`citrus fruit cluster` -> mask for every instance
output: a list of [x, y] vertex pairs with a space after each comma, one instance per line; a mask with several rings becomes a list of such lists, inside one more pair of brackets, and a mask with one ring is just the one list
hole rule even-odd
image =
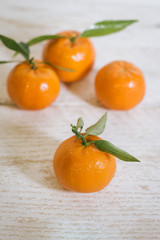
[[[0, 35], [0, 39], [6, 47], [16, 52], [15, 56], [20, 53], [25, 58], [25, 62], [21, 62], [9, 73], [7, 84], [8, 93], [14, 103], [16, 103], [20, 108], [28, 110], [37, 110], [46, 108], [53, 103], [59, 94], [60, 88], [60, 80], [63, 82], [74, 82], [84, 77], [93, 66], [95, 59], [95, 52], [94, 47], [89, 38], [106, 35], [120, 31], [136, 21], [134, 20], [122, 20], [118, 21], [104, 21], [93, 24], [87, 29], [81, 33], [74, 31], [66, 31], [53, 35], [45, 35], [34, 38], [30, 40], [26, 43], [22, 42], [19, 43], [12, 39], [2, 35]], [[97, 74], [95, 81], [95, 87], [96, 95], [100, 102], [107, 108], [121, 110], [127, 110], [137, 105], [143, 98], [145, 91], [145, 84], [143, 74], [138, 68], [131, 64], [123, 61], [117, 61], [109, 64], [102, 68]], [[32, 57], [30, 57], [30, 46], [46, 40], [48, 40], [42, 52], [42, 60], [36, 60]], [[7, 63], [13, 61], [0, 61], [0, 63]]]
[[[74, 82], [84, 77], [93, 66], [95, 59], [95, 52], [94, 47], [89, 38], [101, 36], [120, 31], [129, 25], [135, 22], [135, 20], [119, 21], [104, 21], [96, 23], [81, 33], [74, 31], [65, 31], [55, 35], [45, 35], [34, 38], [26, 43], [17, 41], [0, 34], [0, 39], [5, 46], [16, 53], [13, 55], [21, 54], [25, 60], [14, 67], [8, 76], [7, 85], [8, 93], [14, 103], [22, 109], [31, 110], [37, 110], [46, 108], [54, 102], [58, 95], [60, 90], [60, 80], [65, 83]], [[104, 116], [95, 124], [86, 129], [84, 133], [81, 132], [84, 126], [83, 118], [79, 118], [76, 125], [71, 125], [72, 131], [75, 135], [61, 143], [56, 152], [53, 160], [54, 170], [57, 178], [64, 188], [79, 192], [95, 192], [101, 190], [110, 182], [114, 175], [116, 170], [116, 164], [115, 157], [125, 161], [134, 162], [140, 161], [128, 153], [109, 142], [98, 137], [104, 130], [106, 124], [107, 116], [105, 113]], [[98, 71], [95, 81], [95, 87], [96, 95], [100, 102], [106, 107], [110, 109], [121, 110], [127, 110], [132, 108], [138, 104], [143, 98], [145, 93], [145, 82], [142, 72], [137, 67], [130, 63], [123, 61], [114, 61]], [[48, 40], [44, 47], [42, 54], [42, 60], [37, 60], [30, 56], [30, 46], [46, 40]], [[12, 61], [0, 61], [1, 64], [13, 62], [18, 62], [14, 60]]]

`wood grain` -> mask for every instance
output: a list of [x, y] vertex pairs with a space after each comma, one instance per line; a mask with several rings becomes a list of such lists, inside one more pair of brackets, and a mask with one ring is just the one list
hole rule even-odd
[[[159, 64], [160, 60], [160, 21], [159, 17], [160, 5], [158, 0], [147, 1], [107, 0], [68, 1], [60, 0], [58, 2], [46, 0], [10, 1], [1, 2], [0, 17], [0, 25], [1, 33], [14, 38], [25, 41], [37, 35], [53, 33], [66, 29], [83, 29], [92, 23], [104, 19], [140, 19], [138, 23], [117, 34], [92, 40], [96, 48], [97, 58], [93, 70], [83, 80], [73, 84], [66, 85], [62, 84], [59, 99], [50, 107], [42, 111], [24, 111], [17, 108], [8, 97], [6, 89], [6, 81], [8, 73], [14, 64], [0, 66], [0, 240], [49, 240], [53, 239], [78, 240], [104, 240], [108, 239], [117, 240], [141, 240], [160, 239], [160, 132], [160, 96], [159, 92], [160, 86], [159, 78], [160, 74]], [[136, 108], [128, 112], [108, 111], [108, 126], [102, 137], [110, 141], [141, 159], [141, 163], [127, 163], [117, 160], [117, 171], [115, 177], [108, 187], [99, 192], [90, 194], [82, 194], [66, 191], [60, 186], [55, 177], [52, 166], [53, 155], [60, 142], [72, 135], [69, 124], [74, 123], [79, 116], [83, 117], [87, 126], [95, 122], [106, 110], [96, 100], [94, 90], [94, 79], [98, 69], [109, 61], [120, 59], [131, 61], [141, 68], [145, 75], [147, 87], [146, 95], [142, 103]], [[12, 53], [0, 44], [1, 60], [9, 60]], [[40, 49], [44, 44], [40, 44], [32, 48], [33, 55], [40, 59]]]

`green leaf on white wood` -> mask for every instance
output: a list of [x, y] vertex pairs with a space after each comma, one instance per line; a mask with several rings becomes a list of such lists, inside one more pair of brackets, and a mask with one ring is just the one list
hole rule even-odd
[[29, 58], [28, 50], [27, 52], [23, 45], [16, 42], [16, 41], [3, 35], [0, 35], [0, 39], [5, 46], [10, 49], [22, 54], [24, 57], [24, 58], [28, 60]]
[[41, 42], [47, 40], [51, 39], [64, 38], [69, 38], [67, 36], [57, 35], [41, 35], [43, 36], [39, 36], [32, 39], [27, 42], [27, 45], [30, 46]]
[[93, 142], [96, 147], [97, 148], [101, 151], [106, 152], [112, 155], [113, 155], [121, 160], [129, 162], [141, 162], [138, 159], [131, 155], [127, 152], [117, 147], [108, 141], [104, 140], [97, 140], [93, 141]]
[[136, 20], [106, 20], [104, 21], [98, 22], [90, 26], [90, 27], [80, 34], [80, 37], [97, 37], [114, 33], [122, 30], [128, 26], [138, 21]]
[[89, 135], [97, 135], [95, 136], [102, 134], [105, 128], [107, 119], [107, 113], [105, 113], [98, 122], [91, 126], [86, 129], [86, 133]]
[[5, 64], [14, 62], [18, 62], [16, 61], [11, 61], [13, 60], [9, 61], [0, 61], [0, 64]]

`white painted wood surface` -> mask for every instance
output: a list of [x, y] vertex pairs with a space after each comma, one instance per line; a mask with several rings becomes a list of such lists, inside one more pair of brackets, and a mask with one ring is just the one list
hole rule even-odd
[[[119, 0], [110, 1], [106, 0], [68, 1], [62, 0], [54, 1], [48, 0], [6, 1], [0, 0], [0, 33], [24, 41], [41, 34], [49, 34], [68, 29], [82, 30], [94, 22], [105, 19], [139, 19], [138, 23], [119, 33], [105, 37], [93, 39], [97, 54], [96, 62], [92, 71], [86, 78], [79, 82], [67, 85], [62, 84], [60, 97], [52, 106], [45, 110], [36, 112], [19, 110], [10, 100], [6, 91], [6, 80], [8, 73], [14, 64], [0, 66], [0, 240], [49, 240], [53, 239], [84, 240], [107, 240], [160, 239], [160, 113], [160, 70], [159, 66], [160, 58], [160, 1], [134, 0], [135, 1]], [[108, 111], [108, 126], [102, 137], [113, 142], [141, 159], [141, 163], [127, 163], [117, 160], [117, 171], [115, 177], [109, 186], [100, 192], [89, 194], [82, 194], [65, 191], [58, 183], [52, 169], [52, 159], [58, 144], [71, 135], [69, 124], [75, 122], [80, 115], [85, 119], [86, 125], [95, 122], [106, 110], [96, 101], [93, 84], [95, 75], [99, 68], [111, 61], [118, 59], [127, 60], [134, 63], [142, 69], [146, 78], [147, 90], [144, 100], [139, 106], [129, 112]], [[0, 60], [9, 60], [12, 53], [0, 44]], [[33, 55], [40, 59], [42, 43], [32, 48]]]

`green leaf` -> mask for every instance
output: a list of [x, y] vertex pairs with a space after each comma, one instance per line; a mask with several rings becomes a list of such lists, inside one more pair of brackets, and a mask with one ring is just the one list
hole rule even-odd
[[75, 70], [62, 67], [59, 66], [54, 64], [48, 63], [50, 62], [43, 61], [44, 63], [56, 68], [61, 70], [64, 71], [71, 72], [75, 72]]
[[16, 62], [18, 61], [0, 61], [0, 64], [4, 64], [9, 63]]
[[97, 148], [101, 151], [106, 152], [124, 161], [131, 162], [141, 162], [133, 156], [128, 153], [125, 151], [117, 147], [108, 141], [104, 140], [96, 140], [94, 141], [93, 142], [96, 147]]
[[80, 34], [80, 37], [97, 37], [101, 36], [106, 35], [117, 32], [122, 30], [128, 26], [138, 21], [136, 20], [108, 20], [104, 21], [98, 22], [90, 26], [90, 27]]
[[13, 58], [15, 57], [20, 53], [16, 52], [15, 52], [12, 57]]
[[107, 113], [105, 113], [98, 122], [86, 129], [86, 133], [89, 135], [97, 135], [95, 136], [102, 134], [105, 128], [107, 119]]
[[[28, 55], [29, 56], [30, 54], [29, 46], [25, 43], [24, 42], [20, 42], [19, 45], [23, 48], [26, 53], [26, 55]], [[13, 55], [13, 57], [15, 57], [20, 53], [17, 52], [16, 51]], [[28, 58], [29, 58], [29, 57], [28, 57]]]
[[67, 36], [57, 35], [41, 35], [43, 36], [39, 36], [28, 41], [27, 44], [29, 46], [39, 43], [43, 41], [51, 39], [64, 38], [69, 38]]
[[18, 44], [22, 47], [20, 48], [24, 48], [23, 49], [26, 53], [26, 54], [28, 57], [29, 59], [30, 52], [29, 47], [26, 43], [22, 42], [21, 42]]
[[8, 48], [17, 52], [21, 53], [25, 58], [26, 59], [27, 59], [28, 61], [29, 57], [26, 51], [22, 45], [18, 43], [14, 40], [3, 35], [0, 35], [0, 39], [4, 45]]
[[84, 124], [84, 122], [82, 118], [80, 118], [82, 117], [78, 118], [76, 128], [77, 131], [80, 127], [80, 133], [82, 131]]

